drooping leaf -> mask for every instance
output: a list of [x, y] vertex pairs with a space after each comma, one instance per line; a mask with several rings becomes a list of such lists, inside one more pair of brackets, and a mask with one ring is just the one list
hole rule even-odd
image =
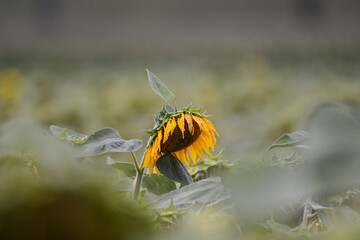
[[51, 124], [50, 129], [53, 135], [60, 138], [73, 143], [80, 144], [84, 143], [87, 137], [88, 136], [74, 131], [54, 125], [52, 125]]
[[146, 175], [143, 178], [142, 183], [144, 187], [148, 189], [151, 193], [153, 193], [157, 195], [161, 195], [169, 192], [176, 189], [176, 186], [174, 182], [163, 176], [151, 175], [152, 176]]
[[335, 210], [334, 209], [330, 207], [326, 207], [309, 200], [308, 200], [303, 204], [305, 205], [307, 204], [311, 206], [312, 209], [316, 211], [318, 218], [327, 226], [329, 225], [330, 217], [334, 214]]
[[150, 71], [147, 68], [146, 70], [148, 75], [148, 79], [150, 83], [151, 87], [155, 93], [159, 95], [163, 100], [166, 104], [171, 102], [174, 98], [174, 94], [170, 91], [160, 79]]
[[266, 223], [267, 227], [271, 230], [272, 233], [274, 238], [277, 239], [281, 239], [288, 236], [288, 235], [292, 230], [289, 226], [275, 222], [274, 220], [267, 220]]
[[110, 152], [132, 152], [136, 151], [141, 148], [143, 144], [141, 140], [137, 139], [126, 140], [122, 139], [116, 130], [111, 128], [106, 128], [95, 132], [95, 133], [90, 135], [86, 141], [81, 146], [81, 156], [92, 156]]
[[106, 128], [99, 130], [92, 134], [88, 137], [84, 144], [89, 144], [94, 143], [111, 138], [117, 138], [121, 139], [121, 137], [118, 132], [114, 129], [110, 128]]
[[178, 208], [183, 208], [195, 203], [208, 203], [216, 200], [220, 197], [224, 190], [224, 186], [221, 182], [221, 178], [217, 177], [213, 177], [202, 180], [172, 191], [168, 193], [163, 195], [157, 199], [152, 202], [157, 209], [161, 208], [165, 208], [169, 206], [173, 201], [174, 206]]
[[260, 224], [264, 227], [268, 229], [272, 232], [273, 239], [309, 239], [310, 235], [312, 234], [306, 231], [302, 231], [299, 227], [293, 229], [286, 225], [278, 223], [271, 219], [272, 220], [267, 220], [265, 224]]
[[280, 147], [291, 147], [301, 143], [310, 138], [310, 133], [307, 132], [302, 130], [298, 130], [298, 131], [292, 133], [286, 134], [284, 134], [278, 139], [274, 142], [272, 144], [269, 148], [268, 150], [269, 150]]
[[184, 185], [187, 185], [192, 183], [193, 181], [190, 175], [184, 166], [177, 157], [176, 157], [169, 153], [166, 153], [166, 154], [162, 156], [157, 160], [156, 165], [158, 169], [163, 175], [172, 180], [180, 183]]
[[135, 178], [136, 174], [136, 172], [134, 164], [125, 162], [119, 162], [112, 164], [112, 168], [113, 167], [125, 173], [126, 176], [130, 178]]
[[317, 211], [320, 210], [326, 211], [329, 215], [332, 215], [335, 211], [334, 209], [330, 207], [326, 207], [316, 203], [310, 200], [307, 200], [304, 204], [304, 205], [309, 204], [312, 208], [313, 209]]
[[99, 130], [92, 134], [88, 136], [80, 133], [75, 132], [71, 130], [53, 125], [50, 128], [52, 133], [57, 137], [69, 142], [75, 143], [80, 157], [86, 157], [93, 156], [110, 152], [132, 152], [136, 151], [141, 148], [143, 144], [141, 140], [137, 139], [126, 140], [122, 139], [118, 132], [114, 129], [110, 128], [106, 128]]

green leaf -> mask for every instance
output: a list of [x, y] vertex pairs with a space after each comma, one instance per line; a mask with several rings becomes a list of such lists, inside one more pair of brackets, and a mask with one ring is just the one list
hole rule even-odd
[[326, 207], [322, 206], [321, 205], [316, 203], [309, 200], [308, 200], [303, 204], [305, 205], [307, 204], [311, 206], [313, 210], [315, 210], [319, 219], [323, 222], [325, 226], [328, 226], [330, 221], [330, 217], [334, 214], [335, 210], [334, 209], [330, 207]]
[[221, 168], [231, 168], [235, 165], [233, 164], [228, 162], [220, 159], [223, 154], [224, 150], [222, 150], [215, 156], [213, 156], [204, 160], [205, 161], [195, 164], [197, 165], [192, 165], [190, 169], [189, 168], [189, 173], [192, 177], [193, 176], [200, 172], [206, 171], [210, 168], [216, 166], [220, 167]]
[[88, 156], [92, 156], [106, 153], [111, 152], [132, 152], [136, 151], [141, 148], [143, 144], [141, 140], [137, 139], [125, 140], [121, 138], [119, 134], [115, 129], [110, 128], [106, 128], [95, 132], [94, 134], [91, 134], [81, 147], [80, 155], [83, 157]]
[[330, 207], [326, 207], [309, 200], [307, 200], [304, 204], [304, 205], [309, 204], [312, 208], [313, 209], [317, 211], [320, 210], [322, 210], [326, 212], [330, 215], [332, 215], [335, 211], [334, 209]]
[[155, 194], [157, 195], [161, 195], [169, 192], [177, 188], [174, 182], [163, 176], [151, 175], [152, 176], [146, 175], [143, 178], [142, 182], [143, 186], [147, 188], [150, 192]]
[[267, 219], [266, 224], [270, 229], [271, 230], [273, 235], [275, 239], [279, 239], [283, 238], [288, 237], [288, 235], [292, 230], [289, 226], [278, 223], [273, 220], [268, 220]]
[[171, 105], [170, 104], [166, 104], [165, 107], [166, 111], [170, 113], [175, 113], [176, 112], [175, 108]]
[[302, 130], [298, 130], [298, 131], [288, 134], [284, 134], [271, 145], [268, 150], [269, 150], [280, 147], [291, 147], [303, 142], [304, 141], [310, 138], [310, 133], [307, 132]]
[[136, 172], [134, 164], [125, 162], [120, 162], [110, 165], [113, 167], [119, 170], [120, 170], [125, 173], [127, 177], [131, 178], [135, 178], [136, 174]]
[[166, 104], [169, 103], [174, 99], [174, 95], [165, 85], [159, 78], [147, 69], [146, 70], [148, 75], [148, 79], [150, 83], [151, 87], [155, 93], [159, 95], [163, 100]]
[[136, 151], [141, 148], [143, 144], [141, 140], [137, 139], [126, 140], [122, 139], [118, 132], [114, 129], [110, 128], [105, 128], [97, 131], [89, 136], [64, 128], [53, 125], [49, 127], [53, 135], [69, 142], [75, 143], [77, 148], [76, 148], [79, 153], [80, 157], [86, 157], [93, 156], [110, 152], [132, 152]]
[[54, 125], [52, 125], [51, 124], [50, 129], [53, 135], [60, 138], [65, 140], [69, 142], [74, 142], [72, 143], [80, 144], [84, 143], [87, 137], [88, 136], [71, 130]]
[[160, 216], [163, 217], [172, 216], [170, 217], [177, 215], [182, 215], [188, 212], [190, 209], [192, 205], [189, 206], [189, 208], [179, 209], [174, 206], [173, 202], [171, 202], [171, 203], [168, 207], [163, 209], [159, 209], [157, 210]]
[[99, 130], [92, 134], [88, 137], [85, 143], [86, 144], [96, 143], [96, 142], [111, 138], [117, 138], [121, 139], [121, 137], [118, 132], [114, 129], [110, 128], [105, 128], [100, 130]]
[[278, 223], [273, 220], [267, 220], [265, 224], [260, 224], [271, 231], [273, 236], [274, 237], [270, 239], [309, 239], [311, 235], [311, 233], [303, 231], [301, 231], [298, 227], [293, 229], [286, 225]]
[[176, 208], [183, 208], [192, 204], [197, 203], [208, 203], [219, 199], [221, 195], [224, 191], [224, 187], [221, 182], [221, 178], [217, 177], [213, 177], [202, 180], [172, 191], [168, 193], [163, 195], [157, 199], [152, 202], [157, 209], [162, 208], [167, 208], [172, 202]]
[[156, 165], [158, 169], [163, 175], [172, 180], [180, 183], [184, 185], [187, 185], [192, 183], [193, 181], [190, 175], [184, 166], [177, 157], [176, 157], [169, 153], [166, 153], [166, 154], [162, 156], [157, 160]]

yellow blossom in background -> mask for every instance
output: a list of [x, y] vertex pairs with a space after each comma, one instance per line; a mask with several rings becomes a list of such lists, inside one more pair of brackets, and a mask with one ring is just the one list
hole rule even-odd
[[23, 78], [22, 74], [19, 71], [15, 70], [7, 70], [0, 75], [0, 99], [3, 101], [12, 103], [19, 99], [22, 94], [24, 85]]

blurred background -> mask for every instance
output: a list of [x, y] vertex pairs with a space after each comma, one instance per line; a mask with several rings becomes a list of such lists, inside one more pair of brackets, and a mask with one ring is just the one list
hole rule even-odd
[[217, 149], [227, 147], [226, 155], [231, 158], [239, 158], [256, 150], [262, 150], [283, 133], [304, 127], [308, 116], [314, 107], [329, 100], [341, 100], [359, 103], [360, 49], [360, 2], [355, 0], [227, 0], [223, 1], [203, 0], [191, 1], [159, 0], [155, 1], [137, 0], [130, 1], [38, 0], [1, 0], [0, 17], [0, 122], [15, 118], [26, 118], [35, 119], [46, 125], [55, 124], [86, 133], [108, 126], [116, 128], [124, 138], [138, 138], [147, 140], [144, 130], [153, 127], [153, 118], [162, 105], [161, 100], [150, 90], [144, 68], [148, 68], [162, 79], [175, 94], [176, 107], [181, 108], [191, 104], [196, 108], [203, 107], [211, 117], [221, 136]]
[[[156, 231], [156, 239], [220, 239], [225, 236], [239, 239], [240, 234], [254, 240], [253, 232], [268, 240], [273, 236], [284, 239], [332, 229], [329, 218], [333, 215], [340, 215], [336, 230], [327, 235], [322, 235], [323, 239], [359, 239], [360, 205], [359, 175], [360, 75], [360, 1], [356, 0], [160, 0], [104, 1], [76, 0], [0, 0], [0, 239], [49, 239], [51, 233], [61, 239], [68, 238], [67, 233], [75, 239], [104, 239], [104, 231], [109, 239], [140, 239]], [[211, 164], [196, 174], [205, 178], [212, 176], [219, 165], [226, 189], [217, 200], [196, 209], [176, 209], [172, 206], [162, 211], [128, 201], [131, 194], [132, 179], [107, 165], [116, 161], [131, 161], [129, 154], [114, 154], [91, 159], [78, 159], [70, 147], [42, 134], [52, 123], [87, 135], [105, 127], [115, 128], [124, 139], [149, 139], [145, 131], [153, 127], [153, 120], [162, 106], [162, 101], [151, 89], [147, 79], [146, 67], [156, 74], [176, 96], [174, 103], [178, 109], [191, 105], [206, 110], [220, 135], [215, 152], [226, 149], [223, 156], [211, 159]], [[272, 142], [283, 134], [301, 129], [309, 131], [314, 139], [309, 145], [293, 144], [266, 152]], [[143, 191], [144, 203], [155, 196]], [[175, 231], [164, 231], [179, 223]], [[311, 207], [309, 212], [304, 211], [304, 206]], [[236, 164], [224, 164], [224, 159]]]

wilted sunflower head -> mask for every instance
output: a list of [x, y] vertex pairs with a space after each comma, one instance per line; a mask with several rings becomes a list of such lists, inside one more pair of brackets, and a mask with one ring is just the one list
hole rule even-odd
[[181, 162], [185, 162], [190, 168], [190, 158], [195, 165], [197, 154], [203, 161], [204, 157], [203, 150], [210, 155], [209, 146], [213, 149], [216, 142], [215, 134], [218, 134], [210, 120], [208, 120], [206, 115], [201, 114], [199, 110], [191, 110], [188, 108], [173, 112], [169, 112], [164, 108], [155, 120], [156, 122], [154, 129], [148, 132], [151, 136], [145, 154], [142, 168], [149, 167], [149, 174], [151, 174], [154, 168], [159, 176], [160, 174], [156, 166], [156, 162], [163, 154], [170, 153], [177, 157]]

